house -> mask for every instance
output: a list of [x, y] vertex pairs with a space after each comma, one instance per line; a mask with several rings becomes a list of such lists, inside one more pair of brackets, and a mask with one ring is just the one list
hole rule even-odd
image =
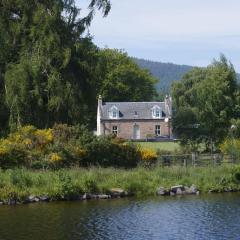
[[114, 134], [121, 138], [134, 140], [139, 139], [171, 139], [172, 137], [171, 117], [172, 115], [172, 100], [170, 96], [166, 96], [164, 102], [103, 102], [100, 95], [98, 100], [97, 119], [97, 135], [105, 135]]

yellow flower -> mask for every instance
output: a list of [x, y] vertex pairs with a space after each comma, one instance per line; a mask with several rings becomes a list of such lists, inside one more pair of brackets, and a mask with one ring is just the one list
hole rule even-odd
[[157, 155], [155, 151], [151, 149], [144, 149], [140, 151], [142, 160], [145, 161], [150, 161], [155, 160], [157, 159]]
[[62, 160], [61, 156], [60, 156], [56, 153], [52, 153], [50, 156], [49, 161], [54, 163], [59, 162]]
[[0, 156], [4, 156], [8, 151], [7, 147], [3, 146], [0, 146]]
[[28, 139], [24, 139], [23, 142], [24, 145], [28, 145], [28, 146], [32, 144], [32, 143], [31, 139], [27, 138]]

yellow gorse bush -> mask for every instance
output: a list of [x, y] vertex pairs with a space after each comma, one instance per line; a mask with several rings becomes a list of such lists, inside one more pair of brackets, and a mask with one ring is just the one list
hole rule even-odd
[[6, 154], [7, 154], [8, 150], [8, 148], [6, 146], [0, 145], [0, 156], [2, 156]]
[[157, 154], [154, 150], [150, 149], [144, 149], [140, 150], [141, 155], [141, 159], [144, 161], [152, 161], [157, 159]]
[[51, 155], [50, 153], [49, 160], [51, 163], [57, 163], [61, 161], [62, 161], [62, 159], [60, 155], [56, 153], [52, 153]]
[[53, 138], [52, 129], [38, 129], [34, 132], [34, 136], [36, 137], [38, 144], [42, 147], [47, 144], [51, 143], [53, 140]]

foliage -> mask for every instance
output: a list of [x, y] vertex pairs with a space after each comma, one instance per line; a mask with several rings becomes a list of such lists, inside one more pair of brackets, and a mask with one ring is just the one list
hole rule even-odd
[[238, 94], [237, 79], [235, 71], [231, 63], [228, 63], [227, 59], [221, 54], [220, 60], [214, 62], [206, 68], [196, 68], [184, 75], [181, 81], [174, 84], [173, 83], [172, 92], [174, 103], [174, 116], [173, 123], [174, 131], [183, 142], [185, 144], [190, 143], [194, 149], [194, 147], [201, 142], [205, 143], [207, 147], [214, 144], [217, 145], [227, 136], [231, 123], [231, 119], [236, 117], [238, 115], [237, 94]]
[[140, 67], [144, 69], [148, 69], [151, 73], [152, 75], [158, 79], [157, 88], [157, 90], [160, 90], [165, 92], [165, 96], [167, 92], [168, 94], [171, 87], [171, 83], [174, 81], [179, 81], [183, 76], [185, 74], [193, 69], [193, 67], [191, 66], [183, 65], [179, 65], [171, 63], [165, 63], [152, 61], [143, 59], [133, 58], [133, 59]]
[[157, 81], [147, 70], [143, 70], [139, 68], [137, 64], [124, 52], [119, 50], [114, 49], [114, 50], [105, 48], [99, 52], [99, 75], [101, 80], [98, 85], [98, 92], [102, 95], [103, 99], [106, 99], [110, 101], [147, 101], [152, 100], [155, 95], [156, 95], [155, 84]]
[[13, 198], [23, 201], [28, 195], [43, 196], [48, 196], [51, 200], [72, 199], [76, 199], [85, 192], [92, 193], [108, 193], [109, 189], [118, 187], [135, 195], [142, 196], [154, 196], [158, 187], [162, 186], [167, 189], [175, 185], [181, 184], [188, 185], [195, 184], [202, 193], [212, 190], [222, 192], [226, 187], [236, 191], [240, 190], [239, 177], [239, 165], [221, 165], [223, 166], [195, 167], [164, 167], [147, 168], [139, 167], [129, 170], [110, 168], [98, 168], [100, 167], [66, 169], [58, 171], [36, 171], [23, 169], [9, 170], [4, 171], [0, 169], [0, 200], [7, 200]]
[[222, 152], [222, 153], [230, 155], [235, 161], [239, 161], [240, 157], [240, 140], [238, 137], [237, 139], [233, 138], [226, 138], [222, 144], [220, 145], [220, 149]]
[[157, 154], [154, 150], [150, 149], [143, 149], [139, 152], [141, 153], [141, 157], [142, 161], [141, 163], [145, 166], [150, 166], [156, 162], [157, 158]]
[[56, 169], [64, 167], [79, 166], [86, 166], [97, 165], [105, 167], [109, 166], [122, 167], [136, 167], [141, 158], [139, 151], [135, 145], [129, 144], [122, 140], [111, 137], [96, 137], [83, 126], [69, 126], [61, 124], [62, 125], [55, 125], [53, 129], [38, 129], [32, 126], [26, 126], [11, 134], [6, 138], [0, 141], [0, 168], [24, 167], [22, 166], [40, 169], [49, 168]]
[[0, 5], [0, 106], [0, 134], [5, 135], [9, 130], [14, 131], [25, 125], [33, 125], [39, 128], [50, 128], [56, 123], [65, 123], [69, 125], [84, 124], [90, 129], [95, 128], [97, 97], [102, 92], [107, 101], [120, 100], [149, 100], [154, 96], [155, 92], [154, 84], [156, 80], [145, 70], [141, 70], [125, 53], [115, 50], [101, 50], [93, 44], [92, 37], [84, 31], [90, 24], [96, 11], [100, 9], [105, 17], [111, 9], [110, 0], [89, 0], [89, 12], [84, 16], [76, 6], [74, 0], [39, 1], [31, 0], [27, 1], [21, 0], [1, 0]]

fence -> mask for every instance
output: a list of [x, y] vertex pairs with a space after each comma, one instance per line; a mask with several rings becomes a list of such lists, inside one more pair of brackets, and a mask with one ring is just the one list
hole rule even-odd
[[208, 166], [212, 165], [215, 166], [223, 164], [223, 163], [230, 164], [240, 163], [239, 161], [232, 156], [228, 155], [224, 155], [219, 153], [217, 154], [203, 154], [191, 153], [193, 154], [173, 155], [162, 155], [158, 157], [158, 163], [163, 166], [170, 166], [174, 165], [185, 166], [185, 167], [190, 166], [195, 166], [193, 167], [200, 166]]

